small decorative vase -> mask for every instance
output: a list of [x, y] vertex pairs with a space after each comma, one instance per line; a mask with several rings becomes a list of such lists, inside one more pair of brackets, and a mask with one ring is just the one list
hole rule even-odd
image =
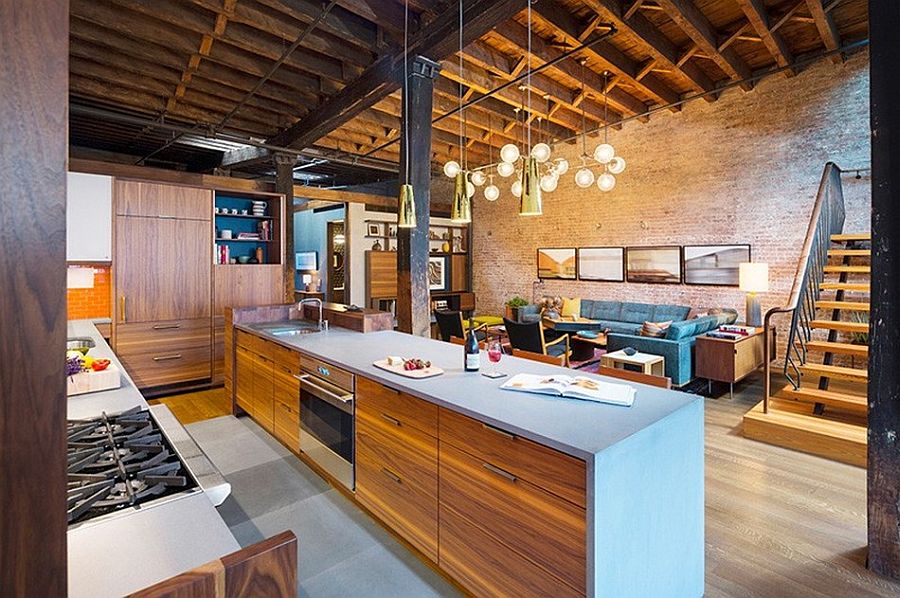
[[380, 241], [376, 240], [372, 247], [372, 250], [375, 251], [381, 251], [382, 249], [382, 245], [381, 247]]
[[445, 242], [442, 245], [442, 251], [446, 253], [449, 253], [451, 249], [451, 247], [449, 243]]

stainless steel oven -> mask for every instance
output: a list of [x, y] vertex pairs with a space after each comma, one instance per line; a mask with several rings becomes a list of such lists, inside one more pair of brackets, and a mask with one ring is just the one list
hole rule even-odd
[[302, 362], [300, 380], [300, 449], [314, 462], [350, 490], [354, 490], [354, 431], [355, 427], [354, 400], [355, 377], [345, 370], [309, 357]]

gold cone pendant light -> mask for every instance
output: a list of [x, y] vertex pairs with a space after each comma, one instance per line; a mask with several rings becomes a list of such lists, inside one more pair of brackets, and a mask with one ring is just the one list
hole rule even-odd
[[414, 194], [412, 185], [408, 184], [403, 184], [400, 188], [399, 196], [398, 225], [399, 228], [415, 228], [417, 224], [416, 219]]
[[460, 224], [471, 222], [471, 209], [470, 202], [467, 191], [467, 184], [465, 172], [460, 171], [455, 177], [453, 199], [451, 211], [451, 222]]
[[523, 159], [523, 170], [521, 179], [522, 191], [520, 198], [519, 214], [523, 216], [542, 215], [542, 201], [538, 163], [535, 157], [529, 156]]

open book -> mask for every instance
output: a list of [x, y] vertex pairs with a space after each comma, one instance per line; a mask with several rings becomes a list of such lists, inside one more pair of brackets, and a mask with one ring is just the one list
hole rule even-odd
[[628, 406], [633, 405], [635, 390], [631, 385], [610, 383], [582, 376], [553, 375], [545, 376], [526, 374], [517, 374], [503, 384], [501, 388], [514, 391], [555, 395], [565, 397]]

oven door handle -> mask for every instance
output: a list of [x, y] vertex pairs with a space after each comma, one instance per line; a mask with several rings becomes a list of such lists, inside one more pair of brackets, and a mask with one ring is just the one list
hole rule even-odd
[[340, 395], [329, 390], [312, 381], [312, 377], [307, 374], [302, 375], [294, 375], [300, 381], [301, 389], [326, 402], [348, 413], [352, 413], [354, 396], [352, 393]]

